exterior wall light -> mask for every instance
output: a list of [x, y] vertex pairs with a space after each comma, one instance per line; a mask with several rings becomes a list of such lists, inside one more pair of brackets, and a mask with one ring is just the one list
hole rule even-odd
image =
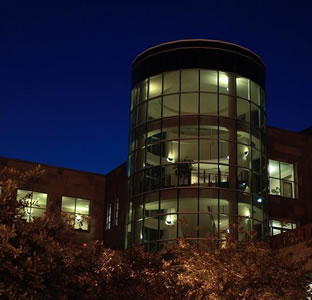
[[261, 197], [260, 196], [257, 200], [258, 203], [262, 203], [262, 201], [263, 201]]

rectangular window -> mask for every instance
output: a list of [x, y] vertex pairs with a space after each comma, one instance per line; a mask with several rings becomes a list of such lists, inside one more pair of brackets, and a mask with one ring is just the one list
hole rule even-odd
[[270, 232], [271, 236], [275, 235], [291, 230], [296, 229], [296, 223], [290, 223], [283, 221], [274, 220], [270, 220]]
[[289, 198], [296, 198], [295, 191], [294, 167], [293, 164], [281, 162], [273, 160], [269, 160], [269, 171], [268, 169], [269, 175], [269, 193], [272, 195], [278, 195]]
[[108, 203], [107, 207], [106, 222], [106, 230], [108, 230], [112, 228], [112, 204], [110, 203]]
[[25, 205], [24, 210], [24, 218], [29, 222], [33, 221], [34, 216], [35, 217], [39, 217], [45, 213], [47, 205], [47, 194], [25, 190], [18, 189], [17, 192], [17, 199], [18, 201], [22, 201]]
[[119, 222], [119, 198], [117, 198], [115, 204], [115, 226], [118, 226]]
[[62, 199], [62, 209], [61, 207], [62, 212], [64, 212], [68, 213], [72, 216], [73, 220], [74, 229], [87, 231], [88, 229], [89, 231], [90, 213], [90, 200], [89, 200], [78, 198], [67, 197], [63, 196]]

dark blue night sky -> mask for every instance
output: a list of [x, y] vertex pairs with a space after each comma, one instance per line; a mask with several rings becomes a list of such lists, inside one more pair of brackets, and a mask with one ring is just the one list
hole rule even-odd
[[101, 173], [106, 173], [127, 159], [128, 122], [130, 78], [130, 65], [136, 55], [147, 48], [166, 41], [188, 38], [202, 38], [223, 40], [239, 44], [250, 49], [262, 57], [267, 68], [267, 99], [268, 125], [295, 131], [299, 131], [312, 125], [311, 113], [312, 27], [311, 9], [308, 5], [309, 1], [127, 1], [43, 1], [21, 1], [7, 0], [0, 3], [0, 36], [1, 40], [0, 57], [0, 95], [1, 99], [0, 120], [1, 156], [39, 162], [47, 164]]

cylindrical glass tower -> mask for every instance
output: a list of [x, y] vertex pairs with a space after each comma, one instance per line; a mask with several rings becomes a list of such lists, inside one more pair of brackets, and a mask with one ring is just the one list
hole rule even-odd
[[267, 212], [266, 146], [265, 135], [266, 122], [264, 86], [265, 80], [265, 68], [261, 59], [251, 51], [239, 46], [219, 41], [203, 40], [182, 40], [159, 45], [149, 49], [137, 56], [132, 65], [132, 80], [129, 149], [129, 208], [127, 234], [127, 245], [145, 243], [148, 249], [153, 250], [162, 241], [174, 240], [181, 237], [192, 240], [202, 239], [210, 233], [216, 233], [221, 241], [224, 232], [229, 232], [242, 241], [249, 238], [248, 231], [261, 237], [266, 234]]

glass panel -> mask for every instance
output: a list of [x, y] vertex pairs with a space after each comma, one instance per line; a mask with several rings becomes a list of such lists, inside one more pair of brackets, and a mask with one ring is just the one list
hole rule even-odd
[[237, 141], [244, 144], [250, 145], [250, 128], [249, 124], [248, 124], [241, 122], [237, 121]]
[[83, 215], [81, 215], [77, 214], [76, 216], [75, 214], [75, 223], [74, 227], [75, 229], [84, 230], [88, 230], [89, 224], [89, 220], [87, 216]]
[[197, 138], [198, 136], [198, 125], [185, 125], [180, 127], [180, 137], [181, 139], [188, 138]]
[[293, 182], [281, 181], [282, 187], [282, 196], [290, 198], [295, 198], [294, 193], [294, 184]]
[[249, 170], [247, 169], [239, 168], [237, 170], [238, 182], [238, 186], [237, 188], [241, 191], [250, 193], [251, 181], [251, 175]]
[[154, 241], [159, 239], [159, 217], [157, 216], [155, 217], [146, 217], [144, 221], [144, 240], [147, 241]]
[[175, 165], [168, 165], [161, 168], [161, 187], [166, 187], [177, 186], [178, 184], [178, 177], [175, 171]]
[[150, 78], [149, 85], [149, 98], [157, 97], [157, 96], [161, 95], [162, 89], [162, 75], [158, 75], [154, 77], [152, 77]]
[[224, 188], [229, 188], [229, 166], [227, 165], [221, 165], [220, 163], [219, 168], [219, 173], [220, 175], [219, 182], [218, 186]]
[[23, 190], [18, 189], [17, 192], [17, 200], [25, 200], [30, 203], [32, 198], [32, 191], [24, 190]]
[[239, 166], [243, 167], [250, 168], [250, 147], [241, 144], [237, 144], [237, 162]]
[[[139, 170], [145, 167], [145, 161], [144, 159], [145, 149], [144, 147], [140, 149], [135, 152], [135, 166], [136, 170]], [[149, 146], [152, 147], [154, 146]]]
[[147, 118], [148, 122], [150, 120], [161, 118], [161, 99], [160, 97], [149, 101], [148, 104], [148, 113]]
[[274, 160], [269, 160], [269, 176], [271, 177], [280, 178], [280, 175], [279, 162]]
[[147, 99], [148, 82], [148, 80], [144, 80], [146, 81], [142, 81], [139, 85], [139, 102], [142, 102]]
[[155, 143], [159, 141], [160, 141], [161, 133], [160, 129], [150, 130], [148, 129], [147, 133], [146, 137], [147, 136], [145, 143], [148, 144]]
[[260, 110], [256, 105], [252, 103], [251, 106], [251, 124], [252, 122], [255, 126], [259, 127], [260, 125]]
[[163, 142], [162, 145], [162, 155], [161, 160], [162, 164], [173, 163], [177, 161], [178, 161], [178, 141], [170, 141], [166, 142]]
[[154, 192], [152, 193], [148, 193], [144, 195], [145, 211], [145, 216], [152, 216], [159, 213], [159, 202], [158, 200], [159, 196], [158, 192]]
[[248, 122], [250, 122], [250, 102], [247, 101], [239, 98], [237, 98], [237, 119]]
[[162, 139], [165, 140], [177, 139], [179, 135], [179, 127], [169, 127], [167, 128], [163, 128]]
[[177, 93], [179, 92], [179, 88], [180, 76], [179, 71], [175, 71], [177, 72], [173, 72], [165, 73], [164, 76], [164, 89], [163, 93], [166, 94]]
[[257, 150], [253, 148], [252, 149], [252, 170], [256, 172], [260, 172], [261, 170], [261, 153]]
[[204, 164], [202, 163], [198, 166], [200, 166], [199, 180], [199, 184], [204, 185], [213, 186], [217, 186], [219, 169], [217, 164]]
[[135, 88], [133, 88], [131, 92], [131, 108], [130, 108], [131, 110], [136, 106], [137, 102], [137, 89]]
[[141, 243], [143, 238], [142, 227], [142, 220], [140, 221], [136, 221], [135, 223], [135, 227], [134, 231], [135, 229], [134, 243], [139, 244]]
[[260, 102], [261, 106], [263, 109], [264, 111], [265, 109], [265, 94], [264, 90], [260, 87]]
[[219, 139], [229, 140], [229, 130], [227, 128], [219, 126]]
[[294, 174], [293, 165], [291, 164], [281, 162], [280, 164], [281, 178], [281, 179], [290, 181], [294, 181]]
[[183, 70], [181, 73], [181, 91], [183, 92], [194, 91], [198, 91], [199, 87], [198, 80], [199, 73], [198, 70]]
[[138, 124], [141, 124], [145, 122], [146, 118], [146, 108], [147, 102], [145, 102], [143, 103], [138, 106], [138, 110], [137, 111], [138, 115], [137, 120], [138, 120]]
[[161, 143], [155, 143], [157, 144], [150, 145], [146, 147], [146, 166], [152, 166], [159, 165], [160, 163]]
[[217, 139], [218, 137], [218, 127], [214, 125], [209, 125], [201, 124], [200, 127], [200, 136], [201, 138], [210, 139]]
[[229, 94], [233, 95], [234, 91], [234, 82], [233, 75], [229, 73], [219, 72], [219, 93], [228, 94]]
[[163, 117], [167, 117], [177, 115], [179, 114], [179, 96], [177, 95], [172, 95], [170, 96], [164, 96], [163, 99]]
[[200, 161], [202, 162], [206, 162], [217, 163], [218, 159], [218, 145], [217, 140], [205, 140], [201, 139], [200, 142]]
[[260, 150], [261, 148], [261, 143], [260, 138], [261, 134], [259, 129], [253, 126], [252, 125], [251, 130], [252, 146]]
[[229, 148], [229, 142], [227, 141], [219, 141], [219, 162], [224, 164], [228, 164], [229, 162], [230, 157]]
[[217, 73], [216, 71], [200, 70], [200, 89], [201, 91], [210, 92], [217, 92]]
[[244, 98], [249, 100], [250, 99], [249, 94], [250, 96], [250, 83], [249, 79], [240, 77], [239, 77], [237, 78], [236, 79], [236, 88], [237, 96], [240, 97]]
[[223, 95], [219, 95], [219, 115], [222, 116], [228, 117], [229, 115], [229, 107], [230, 103], [229, 101], [234, 99], [230, 99], [230, 97]]
[[197, 161], [198, 159], [198, 140], [181, 140], [180, 143], [180, 161]]
[[178, 217], [178, 223], [179, 227], [178, 232], [178, 237], [181, 238], [197, 238], [198, 230], [198, 214], [179, 214]]
[[75, 198], [67, 197], [62, 197], [62, 211], [65, 212], [69, 212], [74, 213], [75, 211]]
[[252, 81], [251, 82], [251, 98], [252, 102], [253, 102], [260, 106], [260, 89], [259, 85], [258, 85]]
[[46, 208], [47, 202], [47, 194], [43, 193], [33, 192], [33, 198], [32, 196], [33, 204], [31, 205], [36, 206], [40, 207], [38, 208], [44, 208], [42, 209]]
[[42, 216], [44, 214], [45, 210], [43, 209], [35, 208], [31, 208], [31, 218], [38, 217]]
[[200, 114], [218, 115], [216, 114], [218, 114], [217, 95], [217, 94], [200, 93]]
[[180, 113], [183, 114], [198, 114], [198, 93], [191, 93], [189, 94], [181, 94], [181, 109]]
[[271, 178], [269, 179], [270, 183], [269, 181], [270, 187], [270, 194], [274, 195], [278, 195], [282, 194], [280, 192], [280, 180], [278, 179]]
[[76, 203], [76, 213], [78, 214], [89, 215], [90, 203], [90, 201], [88, 200], [77, 198]]

